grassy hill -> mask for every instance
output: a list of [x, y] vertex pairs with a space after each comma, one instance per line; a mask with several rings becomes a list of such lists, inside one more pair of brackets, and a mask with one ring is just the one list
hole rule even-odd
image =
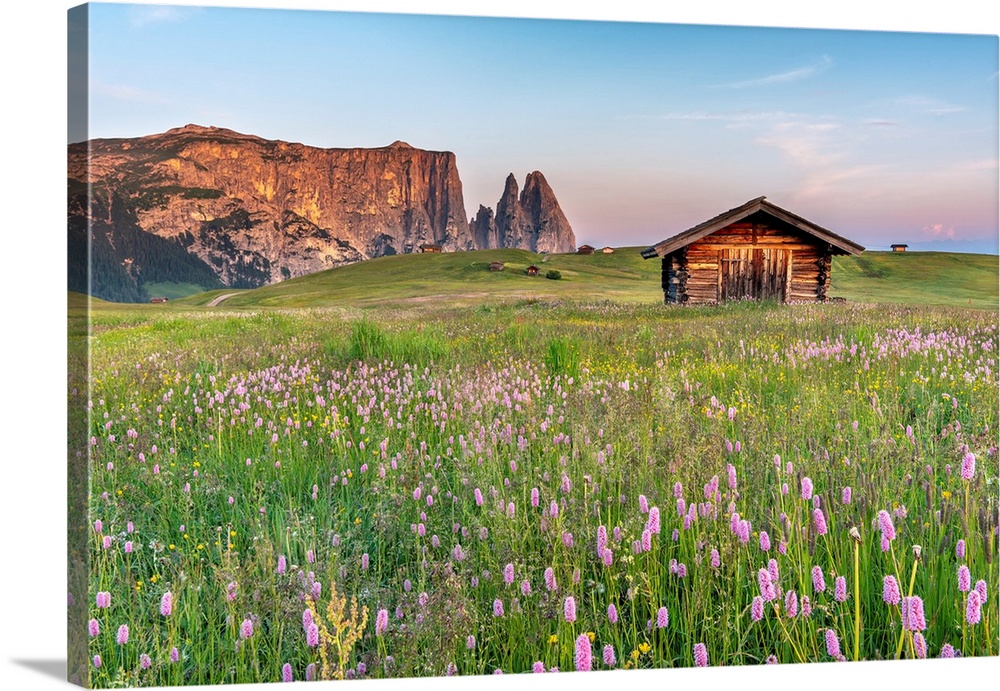
[[853, 302], [882, 302], [972, 307], [995, 310], [998, 306], [998, 256], [991, 255], [935, 252], [866, 252], [856, 257], [838, 257], [834, 259], [831, 281], [831, 295], [844, 297]]
[[[663, 301], [660, 285], [660, 261], [641, 259], [639, 247], [626, 247], [608, 255], [540, 255], [522, 250], [491, 250], [437, 254], [416, 254], [385, 257], [316, 273], [252, 290], [220, 289], [169, 302], [176, 306], [204, 306], [220, 295], [231, 295], [221, 304], [226, 307], [280, 307], [367, 306], [390, 303], [402, 306], [444, 302], [463, 307], [487, 301], [518, 299], [566, 299], [656, 303]], [[998, 256], [915, 251], [908, 253], [867, 252], [860, 256], [834, 258], [831, 294], [855, 302], [882, 302], [908, 304], [929, 304], [996, 309], [998, 304]], [[528, 276], [524, 270], [533, 263], [541, 268], [538, 276]], [[505, 262], [504, 271], [489, 272], [491, 261]], [[553, 268], [561, 273], [561, 280], [548, 280], [544, 274]]]

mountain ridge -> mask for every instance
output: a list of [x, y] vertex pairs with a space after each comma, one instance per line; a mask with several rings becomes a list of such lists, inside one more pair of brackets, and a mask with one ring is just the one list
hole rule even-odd
[[[69, 145], [68, 162], [70, 248], [93, 247], [91, 294], [110, 299], [141, 301], [150, 276], [170, 278], [171, 271], [155, 264], [178, 268], [178, 279], [211, 287], [254, 287], [379, 256], [417, 252], [424, 244], [439, 245], [447, 252], [491, 247], [489, 238], [478, 238], [466, 213], [455, 153], [418, 149], [399, 139], [384, 147], [319, 148], [299, 143], [268, 139], [219, 127], [190, 124], [161, 133], [131, 138], [99, 138]], [[545, 251], [572, 251], [576, 239], [548, 184], [538, 171], [528, 175], [533, 191], [504, 235], [506, 246]], [[70, 269], [70, 287], [78, 290], [85, 271]]]

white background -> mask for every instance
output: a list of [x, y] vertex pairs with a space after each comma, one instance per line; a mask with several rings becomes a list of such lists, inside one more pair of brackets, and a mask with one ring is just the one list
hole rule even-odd
[[[55, 0], [12, 0], [5, 4], [2, 25], [3, 77], [0, 142], [0, 214], [0, 258], [3, 262], [3, 308], [0, 368], [0, 462], [3, 468], [0, 579], [0, 681], [5, 689], [61, 688], [65, 662], [65, 295], [65, 58], [66, 11], [74, 3]], [[841, 0], [833, 2], [714, 0], [689, 1], [678, 7], [634, 1], [560, 3], [546, 0], [465, 3], [454, 1], [401, 1], [339, 2], [335, 0], [214, 1], [213, 5], [358, 10], [718, 24], [998, 34], [998, 12], [988, 0], [951, 0], [934, 4], [893, 0]], [[655, 672], [603, 673], [519, 677], [516, 683], [542, 688], [594, 687], [621, 682], [682, 687], [703, 684], [778, 689], [807, 685], [812, 689], [891, 687], [993, 687], [1000, 675], [1000, 658], [972, 660], [810, 665]], [[368, 689], [472, 689], [474, 684], [499, 690], [512, 688], [510, 677], [485, 677], [474, 680], [429, 679], [400, 682], [363, 682]], [[250, 689], [275, 688], [253, 684]]]

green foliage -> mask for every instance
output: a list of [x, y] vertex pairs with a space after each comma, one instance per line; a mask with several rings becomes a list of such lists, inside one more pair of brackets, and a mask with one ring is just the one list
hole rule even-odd
[[545, 362], [546, 368], [552, 376], [561, 375], [568, 377], [578, 377], [580, 364], [579, 350], [577, 346], [572, 340], [563, 338], [553, 338], [548, 341]]
[[[346, 350], [346, 358], [351, 361], [361, 361], [371, 363], [386, 361], [425, 365], [441, 359], [447, 351], [447, 347], [438, 335], [428, 328], [392, 333], [386, 331], [373, 321], [362, 319], [353, 323]], [[326, 350], [330, 353], [337, 353], [331, 343]]]
[[562, 276], [561, 272], [555, 269], [546, 271], [546, 278], [553, 280], [561, 280]]

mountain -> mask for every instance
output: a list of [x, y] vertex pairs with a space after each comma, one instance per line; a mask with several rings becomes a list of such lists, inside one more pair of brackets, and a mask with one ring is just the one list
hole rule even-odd
[[569, 223], [561, 209], [550, 186], [541, 172], [534, 171], [526, 177], [524, 190], [519, 193], [517, 183], [513, 174], [508, 175], [503, 193], [497, 204], [496, 213], [488, 207], [480, 206], [476, 216], [470, 221], [470, 230], [478, 248], [486, 249], [505, 248], [516, 248], [545, 253], [563, 253], [575, 251], [575, 236]]
[[[510, 225], [498, 230], [504, 244], [491, 246], [489, 237], [481, 241], [466, 216], [461, 183], [454, 153], [420, 150], [400, 141], [381, 148], [322, 148], [266, 139], [221, 128], [190, 125], [154, 135], [128, 139], [97, 139], [71, 145], [68, 152], [70, 288], [111, 300], [138, 301], [149, 299], [144, 286], [160, 282], [190, 283], [206, 287], [254, 287], [374, 257], [419, 251], [422, 244], [437, 244], [447, 252], [499, 246], [552, 251], [567, 246], [564, 236], [569, 226], [541, 173], [531, 173]], [[83, 260], [88, 239], [91, 245], [90, 286]], [[527, 197], [532, 178], [538, 175], [537, 190]]]

